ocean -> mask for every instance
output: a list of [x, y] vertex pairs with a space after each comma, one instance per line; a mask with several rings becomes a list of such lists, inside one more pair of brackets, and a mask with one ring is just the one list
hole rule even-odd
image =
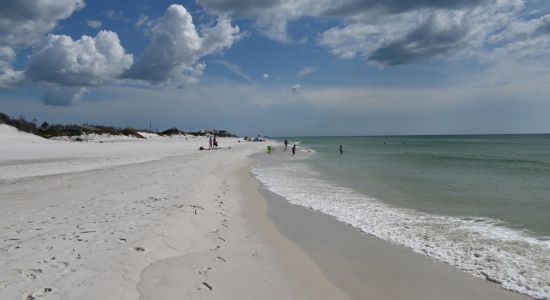
[[[369, 234], [448, 263], [474, 275], [498, 283], [504, 288], [526, 294], [537, 299], [550, 299], [550, 135], [455, 135], [449, 136], [311, 137], [288, 137], [291, 145], [298, 144], [297, 156], [293, 156], [281, 146], [277, 146], [271, 154], [262, 155], [252, 172], [268, 190], [285, 198], [291, 203], [304, 206], [332, 216]], [[344, 152], [340, 154], [338, 149], [341, 144]]]

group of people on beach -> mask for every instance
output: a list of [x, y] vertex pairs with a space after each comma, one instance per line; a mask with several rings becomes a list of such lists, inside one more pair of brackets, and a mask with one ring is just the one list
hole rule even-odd
[[[284, 141], [284, 146], [285, 144], [284, 150], [286, 151], [288, 147], [288, 141], [286, 138]], [[292, 155], [295, 155], [296, 153], [296, 145], [293, 145], [292, 150]]]
[[216, 149], [218, 148], [218, 143], [216, 137], [217, 136], [210, 136], [209, 139], [209, 150]]

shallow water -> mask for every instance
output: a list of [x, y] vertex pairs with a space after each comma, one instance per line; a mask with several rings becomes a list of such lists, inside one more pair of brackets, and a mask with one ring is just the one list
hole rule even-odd
[[[295, 158], [278, 147], [270, 157], [266, 155], [254, 172], [267, 188], [293, 203], [303, 205], [329, 214], [366, 232], [452, 264], [475, 275], [499, 282], [503, 287], [544, 299], [550, 298], [550, 135], [499, 135], [493, 136], [336, 137], [291, 138], [291, 142], [299, 142], [300, 150]], [[338, 145], [343, 145], [344, 153], [339, 155]]]

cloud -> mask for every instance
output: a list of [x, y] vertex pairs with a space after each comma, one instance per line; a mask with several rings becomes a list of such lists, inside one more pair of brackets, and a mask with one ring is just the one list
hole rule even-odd
[[47, 90], [42, 99], [44, 104], [48, 105], [57, 106], [70, 106], [80, 104], [81, 97], [87, 92], [87, 89], [83, 87], [74, 87], [54, 86], [50, 86]]
[[0, 46], [6, 46], [17, 47], [28, 46], [48, 32], [52, 30], [56, 26], [58, 21], [67, 18], [75, 11], [84, 7], [84, 0], [38, 0], [34, 1], [24, 0], [3, 0], [0, 12]]
[[223, 60], [212, 60], [212, 62], [222, 65], [225, 67], [234, 74], [245, 80], [249, 82], [254, 82], [252, 78], [249, 75], [242, 71], [241, 67], [239, 65]]
[[131, 22], [131, 19], [124, 16], [123, 12], [121, 11], [116, 11], [112, 9], [110, 9], [105, 11], [104, 12], [105, 16], [106, 16], [111, 19], [116, 21]]
[[265, 80], [269, 79], [270, 75], [266, 73], [265, 72], [262, 76], [263, 79]]
[[43, 100], [44, 104], [58, 106], [79, 104], [81, 98], [87, 91], [86, 87], [97, 86], [114, 81], [120, 77], [133, 63], [133, 56], [125, 52], [116, 33], [103, 30], [98, 33], [96, 37], [84, 36], [77, 40], [65, 35], [48, 35], [35, 45], [28, 61], [24, 74], [27, 81], [44, 83], [46, 90]]
[[20, 83], [23, 78], [22, 72], [13, 70], [12, 65], [16, 58], [15, 51], [30, 46], [48, 32], [54, 29], [58, 22], [63, 19], [67, 18], [75, 11], [84, 7], [84, 0], [38, 0], [34, 1], [24, 0], [3, 0], [0, 9], [0, 86], [7, 86]]
[[490, 42], [494, 44], [497, 53], [504, 56], [525, 57], [538, 57], [546, 55], [550, 52], [550, 12], [539, 17], [528, 19], [521, 19], [513, 20], [508, 26], [506, 30], [492, 36]]
[[[498, 57], [502, 55], [534, 56], [550, 54], [550, 17], [550, 9], [542, 1], [524, 0], [425, 0], [412, 1], [392, 0], [297, 0], [293, 1], [281, 0], [252, 1], [247, 0], [199, 0], [200, 4], [210, 12], [236, 19], [253, 20], [257, 30], [272, 39], [283, 42], [293, 41], [297, 38], [289, 36], [288, 29], [290, 24], [300, 24], [295, 21], [308, 18], [338, 21], [341, 25], [326, 29], [318, 35], [318, 44], [326, 48], [333, 54], [343, 59], [359, 57], [379, 65], [396, 65], [413, 63], [434, 58], [469, 58], [476, 57], [483, 60], [489, 57]], [[521, 38], [513, 33], [517, 30], [530, 30]], [[492, 43], [498, 35], [502, 38], [499, 43]], [[505, 36], [514, 36], [514, 38], [502, 39]]]
[[11, 68], [11, 64], [16, 58], [16, 54], [14, 50], [12, 48], [3, 46], [5, 47], [0, 47], [0, 70]]
[[287, 1], [283, 6], [283, 1], [277, 0], [254, 1], [248, 0], [235, 1], [217, 0], [200, 0], [199, 3], [213, 13], [223, 16], [229, 16], [236, 19], [252, 19], [256, 21], [256, 28], [265, 35], [275, 40], [282, 42], [289, 42], [293, 40], [287, 35], [287, 26], [289, 21], [294, 19], [300, 15], [297, 12], [298, 7], [302, 5], [302, 1]]
[[535, 30], [533, 31], [533, 35], [536, 36], [540, 36], [549, 35], [550, 33], [550, 14], [549, 14], [537, 19], [538, 23]]
[[[451, 9], [416, 10], [388, 15], [382, 18], [355, 20], [348, 24], [341, 27], [334, 27], [327, 30], [320, 35], [319, 44], [325, 47], [333, 54], [345, 60], [359, 56], [366, 60], [381, 65], [389, 65], [393, 66], [437, 58], [459, 59], [464, 58], [476, 58], [484, 60], [488, 57], [500, 57], [501, 48], [506, 48], [512, 41], [505, 41], [502, 36], [509, 35], [512, 31], [512, 25], [524, 11], [523, 0], [506, 0], [493, 3], [480, 2], [480, 5], [459, 7]], [[495, 43], [497, 36], [501, 36], [500, 44]]]
[[133, 56], [125, 52], [116, 33], [104, 30], [99, 32], [96, 37], [83, 36], [78, 40], [74, 40], [70, 37], [65, 35], [48, 35], [34, 47], [26, 68], [25, 73], [27, 78], [36, 82], [44, 82], [67, 86], [96, 86], [117, 78], [133, 64]]
[[391, 0], [349, 0], [345, 1], [341, 1], [337, 4], [328, 6], [324, 9], [322, 13], [327, 16], [332, 15], [336, 16], [349, 15], [356, 15], [366, 13], [398, 14], [401, 13], [415, 10], [430, 9], [459, 9], [471, 7], [476, 7], [482, 5], [494, 3], [496, 1], [490, 0], [421, 0], [413, 1]]
[[152, 21], [148, 16], [144, 15], [140, 15], [134, 25], [134, 26], [138, 28], [143, 27], [151, 27], [152, 25]]
[[22, 72], [16, 71], [12, 69], [12, 64], [16, 58], [16, 54], [11, 47], [0, 47], [0, 87], [4, 87], [18, 84], [18, 83], [22, 82], [23, 78]]
[[191, 83], [195, 83], [199, 80], [205, 65], [198, 60], [207, 55], [219, 53], [225, 49], [230, 47], [241, 38], [239, 27], [233, 26], [227, 19], [219, 19], [216, 25], [212, 27], [202, 26], [200, 34], [196, 29], [191, 15], [183, 6], [174, 4], [170, 6], [162, 17], [153, 21], [153, 25], [147, 32], [151, 42], [142, 56], [125, 74], [126, 78], [146, 81], [157, 84], [161, 83], [174, 84], [181, 86]]
[[[182, 5], [171, 5], [164, 16], [154, 21], [144, 16], [139, 18], [136, 26], [145, 27], [151, 42], [138, 62], [134, 63], [133, 55], [126, 53], [116, 33], [103, 30], [94, 37], [85, 35], [75, 41], [70, 36], [51, 34], [23, 45], [33, 46], [24, 71], [14, 71], [11, 66], [17, 58], [14, 48], [20, 42], [11, 42], [6, 46], [6, 40], [0, 41], [0, 86], [16, 85], [23, 82], [32, 83], [40, 83], [47, 90], [42, 102], [49, 105], [72, 105], [80, 103], [81, 97], [92, 87], [108, 84], [124, 79], [135, 79], [155, 83], [173, 84], [180, 87], [198, 83], [207, 65], [199, 60], [207, 55], [220, 53], [242, 37], [238, 26], [232, 26], [228, 20], [219, 17], [215, 26], [202, 26], [196, 29], [191, 16]], [[73, 11], [83, 6], [83, 2], [63, 0], [57, 2], [41, 0], [38, 6], [47, 3], [58, 3], [65, 8], [58, 16], [67, 18]], [[226, 66], [245, 79], [253, 80], [237, 67], [227, 62]], [[15, 12], [1, 10], [0, 20], [17, 17]], [[114, 19], [122, 19], [122, 13], [111, 10], [105, 14]], [[102, 22], [88, 19], [87, 24], [92, 27], [100, 27]], [[27, 12], [31, 15], [47, 14], [47, 10]], [[9, 2], [13, 7], [24, 6], [25, 0], [17, 3]], [[53, 29], [57, 18], [50, 21], [49, 29]], [[76, 4], [71, 8], [67, 5], [71, 3]], [[0, 22], [0, 29], [5, 24]], [[37, 36], [47, 31], [43, 30]]]
[[[448, 26], [448, 22], [438, 22], [431, 16], [427, 21], [403, 37], [392, 41], [370, 53], [367, 60], [377, 62], [386, 65], [395, 65], [406, 64], [442, 55], [450, 51], [461, 48], [467, 34], [468, 28], [463, 26]], [[446, 24], [441, 27], [441, 23]]]
[[297, 72], [296, 77], [303, 77], [311, 74], [317, 71], [317, 68], [309, 67], [310, 66], [305, 66]]
[[117, 12], [111, 9], [110, 10], [106, 10], [104, 13], [106, 16], [112, 19], [115, 19], [117, 16], [118, 15]]
[[348, 22], [355, 19], [378, 19], [384, 16], [419, 10], [440, 9], [459, 9], [467, 7], [474, 7], [492, 3], [496, 0], [425, 0], [413, 1], [391, 0], [342, 0], [338, 1], [328, 0], [271, 0], [261, 1], [239, 0], [199, 0], [200, 4], [211, 12], [232, 17], [236, 19], [251, 19], [255, 21], [256, 28], [265, 35], [275, 40], [283, 42], [291, 42], [295, 40], [288, 35], [288, 25], [292, 22], [304, 17], [311, 17], [315, 18], [326, 17], [338, 18]]
[[293, 84], [295, 85], [291, 86], [291, 91], [294, 93], [299, 93], [301, 89], [301, 85], [299, 84]]
[[358, 22], [346, 25], [342, 27], [333, 27], [321, 33], [318, 41], [319, 45], [325, 47], [334, 55], [342, 59], [351, 59], [359, 55], [366, 55], [376, 48], [382, 46], [383, 43], [403, 36], [403, 27], [408, 28], [415, 25], [417, 21], [417, 16], [411, 15], [405, 16], [391, 16], [387, 18], [386, 22], [379, 24], [367, 24]]
[[89, 27], [96, 29], [100, 29], [102, 26], [102, 22], [99, 20], [87, 20], [86, 23]]

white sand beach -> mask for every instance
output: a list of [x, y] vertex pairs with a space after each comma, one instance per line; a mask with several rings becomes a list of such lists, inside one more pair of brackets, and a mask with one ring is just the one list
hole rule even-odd
[[199, 152], [198, 147], [207, 145], [207, 138], [180, 136], [176, 138], [122, 139], [95, 137], [87, 142], [51, 141], [17, 131], [5, 125], [0, 126], [0, 299], [466, 299], [528, 299], [507, 291], [494, 284], [468, 275], [445, 265], [365, 235], [329, 217], [268, 199], [249, 171], [255, 160], [249, 156], [264, 151], [266, 143], [241, 142], [232, 138], [220, 139], [221, 150]]
[[220, 139], [220, 149], [215, 151], [197, 151], [200, 145], [207, 146], [207, 138], [159, 138], [146, 140], [130, 139], [113, 143], [85, 142], [81, 143], [50, 141], [14, 130], [4, 124], [0, 138], [0, 187], [0, 299], [296, 299], [345, 298], [341, 292], [325, 278], [310, 258], [301, 250], [272, 230], [270, 236], [293, 260], [292, 267], [314, 275], [304, 278], [305, 285], [292, 280], [274, 254], [251, 230], [248, 213], [254, 213], [261, 218], [264, 214], [258, 210], [243, 211], [242, 176], [249, 177], [250, 154], [260, 151], [266, 146], [262, 143], [240, 143], [235, 139]]

